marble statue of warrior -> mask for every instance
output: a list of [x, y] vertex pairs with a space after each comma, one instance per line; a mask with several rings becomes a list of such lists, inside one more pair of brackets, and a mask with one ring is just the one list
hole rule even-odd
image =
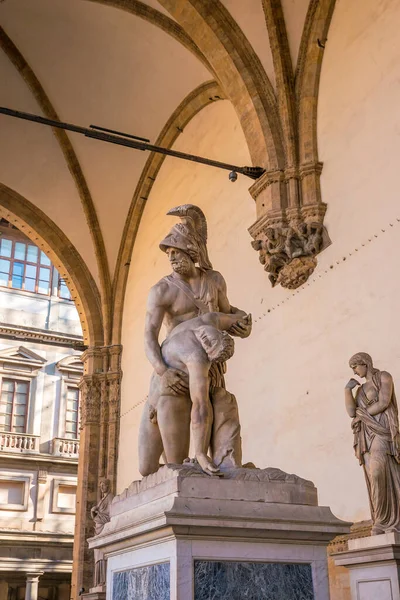
[[[110, 480], [106, 479], [100, 481], [99, 485], [101, 496], [101, 498], [98, 504], [91, 508], [91, 515], [95, 525], [95, 535], [99, 535], [102, 531], [106, 523], [110, 522], [110, 508], [113, 498], [110, 488], [111, 485]], [[95, 586], [99, 586], [105, 584], [106, 580], [106, 562], [103, 558], [103, 554], [100, 550], [96, 549], [94, 551], [95, 564], [94, 583]]]
[[[363, 467], [369, 496], [373, 526], [372, 535], [393, 531], [400, 531], [400, 443], [398, 411], [392, 376], [387, 372], [374, 369], [372, 359], [368, 354], [360, 352], [352, 357], [348, 363], [358, 377], [366, 379], [362, 386], [356, 379], [350, 379], [345, 388], [345, 402], [347, 411], [352, 420], [352, 427], [354, 434], [354, 447], [356, 456]], [[352, 390], [359, 386], [354, 396]]]
[[[171, 394], [170, 389], [163, 386], [162, 379], [155, 372], [152, 377], [148, 399], [149, 416], [144, 412], [140, 434], [139, 447], [148, 446], [150, 450], [145, 454], [146, 464], [140, 464], [140, 469], [147, 473], [158, 469], [161, 454], [164, 448], [166, 461], [182, 463], [188, 455], [190, 439], [190, 422], [192, 427], [195, 457], [203, 470], [207, 473], [215, 473], [219, 470], [217, 466], [226, 455], [220, 456], [222, 444], [215, 444], [215, 434], [211, 440], [211, 425], [218, 438], [224, 440], [223, 448], [229, 449], [230, 459], [240, 466], [241, 458], [241, 441], [237, 407], [235, 398], [224, 389], [216, 403], [217, 409], [214, 415], [210, 400], [209, 372], [212, 364], [224, 362], [232, 356], [234, 351], [234, 341], [226, 331], [239, 321], [247, 323], [250, 317], [241, 311], [233, 314], [210, 312], [177, 325], [161, 345], [161, 355], [166, 365], [186, 373], [189, 379], [189, 395], [176, 405], [173, 419], [171, 413], [171, 404], [175, 405], [175, 397], [169, 402]], [[207, 455], [211, 443], [213, 462]]]
[[[152, 411], [147, 402], [143, 415], [140, 434], [139, 453], [140, 472], [143, 476], [158, 470], [159, 449], [164, 452], [166, 461], [172, 463], [181, 463], [185, 459], [179, 446], [181, 436], [186, 434], [185, 425], [180, 423], [181, 415], [188, 411], [188, 399], [190, 402], [189, 375], [184, 370], [170, 366], [163, 358], [159, 338], [160, 328], [164, 324], [168, 338], [175, 328], [180, 324], [210, 312], [217, 312], [236, 316], [227, 333], [244, 338], [251, 334], [251, 318], [245, 319], [239, 318], [238, 314], [245, 315], [242, 311], [230, 305], [227, 296], [226, 284], [222, 275], [213, 269], [207, 253], [207, 224], [203, 213], [198, 207], [188, 204], [171, 209], [167, 214], [180, 217], [181, 221], [175, 225], [160, 244], [160, 249], [168, 255], [173, 272], [162, 279], [152, 287], [148, 300], [145, 330], [145, 346], [146, 354], [154, 369], [154, 376], [158, 376], [162, 392], [163, 414], [167, 420], [170, 431], [175, 427], [174, 433], [165, 440], [161, 433], [166, 426], [158, 408], [157, 423], [153, 423], [155, 435], [151, 436], [148, 432]], [[235, 397], [226, 391], [224, 378], [225, 362], [214, 361], [209, 367], [208, 374], [209, 394], [213, 415], [219, 414], [222, 418], [228, 400], [235, 405]], [[212, 459], [216, 454], [223, 461], [237, 467], [230, 446], [226, 447], [226, 437], [220, 434], [220, 428], [212, 425], [211, 437]], [[207, 420], [210, 416], [206, 410], [199, 413], [200, 427], [206, 440], [208, 436]], [[158, 453], [157, 464], [153, 457]]]

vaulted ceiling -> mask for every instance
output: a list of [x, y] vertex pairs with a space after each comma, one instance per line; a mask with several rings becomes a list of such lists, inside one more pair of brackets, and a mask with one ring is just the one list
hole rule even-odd
[[[277, 93], [277, 54], [274, 59], [270, 48], [277, 42], [268, 35], [266, 17], [269, 8], [283, 10], [289, 50], [293, 73], [296, 68], [306, 17], [310, 18], [318, 3], [314, 0], [33, 0], [3, 0], [0, 4], [0, 106], [43, 115], [84, 126], [95, 124], [141, 136], [172, 146], [175, 136], [164, 127], [186, 109], [186, 121], [215, 97], [232, 99], [232, 88], [236, 84], [228, 64], [225, 71], [218, 62], [224, 43], [223, 27], [245, 50], [236, 57], [235, 50], [228, 50], [236, 71], [245, 59], [253, 62], [259, 74], [257, 86], [266, 90], [266, 102], [275, 103]], [[118, 257], [124, 250], [123, 231], [149, 154], [91, 140], [73, 133], [53, 133], [51, 129], [0, 115], [0, 183], [30, 201], [58, 226], [79, 253], [102, 296], [112, 296], [113, 279], [118, 270]], [[193, 29], [192, 13], [200, 16], [216, 39], [214, 48], [199, 28]], [[233, 102], [243, 127], [250, 123], [247, 139], [251, 136], [253, 114], [240, 115], [240, 104]], [[261, 148], [249, 149], [254, 161], [268, 163], [267, 150]], [[273, 116], [262, 125], [269, 132]], [[324, 0], [322, 4], [335, 4]]]

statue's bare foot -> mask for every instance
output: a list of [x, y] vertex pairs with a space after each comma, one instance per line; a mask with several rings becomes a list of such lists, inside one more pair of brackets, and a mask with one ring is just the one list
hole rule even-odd
[[204, 472], [210, 475], [217, 474], [218, 474], [220, 470], [219, 469], [206, 454], [201, 454], [196, 456], [197, 461], [200, 466]]

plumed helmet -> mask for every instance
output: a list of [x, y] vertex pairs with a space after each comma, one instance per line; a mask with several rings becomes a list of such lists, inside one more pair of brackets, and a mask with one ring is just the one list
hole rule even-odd
[[204, 214], [200, 208], [191, 204], [186, 204], [173, 208], [168, 211], [167, 215], [178, 216], [182, 221], [174, 225], [167, 236], [160, 243], [160, 249], [165, 252], [170, 247], [179, 249], [187, 253], [194, 262], [198, 263], [200, 269], [205, 270], [212, 269], [212, 265], [209, 259], [207, 249], [207, 223]]

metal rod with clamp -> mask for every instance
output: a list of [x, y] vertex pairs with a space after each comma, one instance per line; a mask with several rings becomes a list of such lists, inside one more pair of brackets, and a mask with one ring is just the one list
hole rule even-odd
[[230, 171], [229, 179], [234, 182], [237, 178], [237, 173], [242, 174], [254, 180], [258, 179], [266, 170], [260, 167], [242, 167], [178, 151], [150, 144], [147, 139], [93, 125], [87, 128], [60, 121], [50, 119], [29, 113], [22, 112], [3, 107], [0, 107], [0, 114], [2, 114], [16, 118], [30, 121], [44, 125], [65, 130], [84, 135], [84, 136], [106, 142], [111, 143], [144, 151], [149, 151], [199, 163]]

